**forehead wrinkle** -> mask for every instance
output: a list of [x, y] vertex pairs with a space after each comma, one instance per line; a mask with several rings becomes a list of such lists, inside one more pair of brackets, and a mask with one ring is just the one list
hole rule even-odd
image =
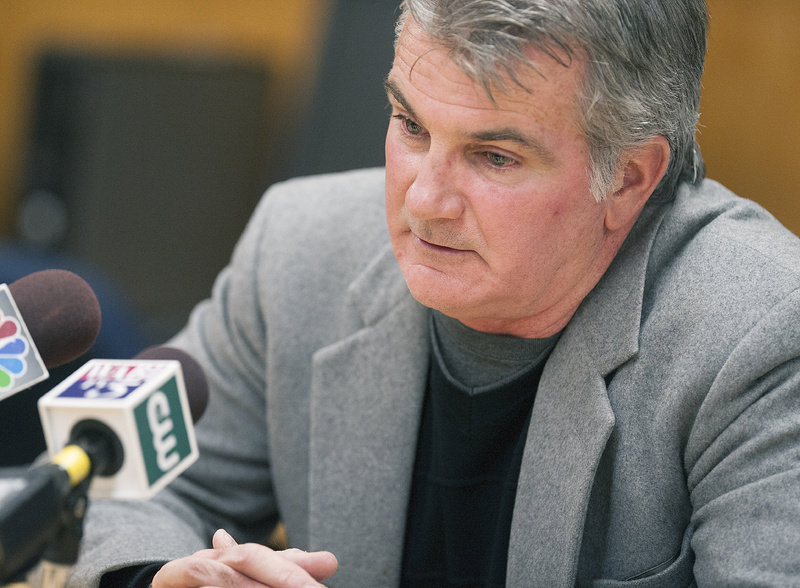
[[419, 81], [415, 82], [414, 77], [434, 82], [436, 78], [440, 78], [457, 88], [456, 94], [462, 94], [472, 98], [478, 95], [484, 96], [488, 99], [491, 98], [482, 91], [477, 90], [474, 83], [454, 62], [446, 49], [434, 42], [430, 46], [425, 43], [425, 33], [409, 32], [405, 29], [395, 52], [394, 69], [401, 73], [407, 79], [408, 83], [422, 90]]
[[[415, 30], [407, 23], [396, 47], [394, 65], [387, 78], [392, 78], [392, 71], [396, 71], [398, 76], [422, 93], [435, 100], [457, 106], [466, 101], [471, 109], [480, 110], [503, 110], [502, 102], [507, 106], [517, 104], [526, 109], [532, 107], [528, 100], [536, 92], [529, 86], [509, 81], [509, 87], [522, 92], [522, 97], [517, 92], [495, 87], [496, 93], [490, 93], [477, 81], [471, 78], [468, 73], [459, 67], [445, 47], [439, 45], [432, 39], [426, 43], [427, 35], [422, 30]], [[445, 101], [441, 96], [435, 96], [424, 90], [424, 84], [420, 80], [414, 81], [413, 76], [437, 85], [437, 80], [444, 81], [452, 87]], [[531, 69], [532, 74], [544, 81], [549, 79], [541, 69]], [[402, 84], [399, 78], [393, 86], [397, 91]], [[407, 99], [402, 105], [410, 111]]]

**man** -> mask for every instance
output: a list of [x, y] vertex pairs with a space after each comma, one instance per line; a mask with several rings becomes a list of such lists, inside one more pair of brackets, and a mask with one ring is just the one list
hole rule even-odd
[[[386, 140], [386, 168], [292, 181], [268, 191], [213, 292], [175, 341], [205, 365], [213, 390], [198, 430], [202, 460], [149, 504], [92, 503], [82, 557], [71, 582], [75, 586], [147, 585], [153, 575], [154, 588], [198, 586], [527, 586], [800, 586], [800, 359], [800, 242], [761, 209], [706, 179], [694, 137], [705, 43], [706, 13], [702, 0], [518, 0], [405, 0], [393, 65], [385, 84], [393, 112]], [[304, 550], [272, 551], [257, 543], [281, 519], [292, 544]]]

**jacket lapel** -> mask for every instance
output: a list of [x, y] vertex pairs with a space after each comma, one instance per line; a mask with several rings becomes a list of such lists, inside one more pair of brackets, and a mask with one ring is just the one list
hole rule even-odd
[[605, 378], [637, 353], [647, 262], [665, 207], [653, 205], [646, 207], [609, 270], [582, 304], [565, 330], [544, 369], [535, 401], [519, 479], [509, 547], [507, 586], [574, 587], [587, 507], [598, 464], [614, 426], [614, 415], [608, 397]]
[[394, 585], [398, 582], [408, 500], [430, 352], [425, 309], [411, 297], [389, 248], [350, 287], [351, 299], [364, 320], [365, 327], [347, 338], [317, 352], [314, 357], [311, 400], [310, 490], [309, 523], [311, 549], [327, 549], [335, 552], [341, 564], [335, 579], [340, 585]]

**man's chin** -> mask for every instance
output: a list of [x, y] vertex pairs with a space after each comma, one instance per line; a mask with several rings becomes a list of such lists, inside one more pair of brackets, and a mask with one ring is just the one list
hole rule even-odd
[[466, 306], [471, 306], [468, 298], [468, 294], [474, 294], [462, 282], [443, 272], [426, 266], [415, 266], [403, 272], [409, 289], [412, 295], [420, 304], [439, 311], [450, 316], [461, 314]]

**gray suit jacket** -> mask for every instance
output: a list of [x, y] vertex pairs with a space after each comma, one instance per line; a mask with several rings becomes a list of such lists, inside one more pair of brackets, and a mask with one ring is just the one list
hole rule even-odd
[[[545, 367], [533, 409], [513, 516], [508, 562], [508, 586], [654, 587], [800, 585], [800, 242], [757, 205], [739, 198], [709, 180], [697, 187], [683, 186], [672, 203], [649, 203], [611, 267], [568, 324]], [[382, 169], [289, 181], [268, 191], [209, 300], [199, 305], [175, 342], [196, 356], [206, 368], [213, 389], [209, 406], [197, 428], [202, 460], [148, 504], [92, 503], [82, 559], [75, 571], [73, 586], [92, 586], [103, 569], [183, 556], [207, 545], [211, 531], [226, 526], [239, 541], [262, 538], [277, 520], [284, 521], [293, 546], [336, 553], [341, 566], [329, 586], [395, 586], [399, 577], [406, 510], [430, 352], [425, 309], [410, 296], [389, 245], [384, 219]]]

